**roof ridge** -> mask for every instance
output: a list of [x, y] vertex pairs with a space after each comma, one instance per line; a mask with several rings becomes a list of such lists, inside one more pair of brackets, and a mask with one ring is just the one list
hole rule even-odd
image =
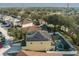
[[39, 31], [38, 31], [33, 34], [29, 36], [28, 37], [32, 40], [38, 40], [36, 41], [41, 40], [42, 42], [42, 40], [46, 41], [47, 39], [47, 41], [50, 40], [51, 40], [51, 36], [48, 35], [48, 32], [47, 34], [43, 32]]
[[[43, 35], [45, 38], [50, 39], [50, 38], [45, 35], [44, 31], [40, 31], [41, 35]], [[47, 32], [47, 34], [48, 34], [48, 33]]]

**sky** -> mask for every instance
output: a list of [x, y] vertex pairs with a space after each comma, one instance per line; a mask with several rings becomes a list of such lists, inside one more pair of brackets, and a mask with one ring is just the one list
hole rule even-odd
[[[0, 3], [0, 7], [67, 7], [67, 3]], [[79, 3], [69, 3], [69, 7], [79, 7]]]

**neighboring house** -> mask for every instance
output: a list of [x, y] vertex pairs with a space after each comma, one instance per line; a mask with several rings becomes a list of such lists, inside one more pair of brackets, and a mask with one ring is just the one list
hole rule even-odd
[[14, 18], [10, 16], [6, 16], [6, 14], [3, 18], [4, 21], [8, 21], [6, 20], [12, 21], [13, 19]]
[[26, 42], [25, 46], [21, 47], [24, 49], [38, 51], [46, 51], [52, 48], [54, 48], [54, 44], [53, 46], [54, 43], [52, 39], [52, 38], [47, 31], [36, 31], [38, 32], [33, 32], [32, 34], [32, 32], [27, 34], [26, 37], [25, 42], [26, 40]]
[[11, 22], [7, 20], [8, 21], [6, 21], [0, 26], [7, 29], [12, 28], [13, 25], [12, 22]]
[[13, 25], [16, 26], [18, 25], [21, 26], [20, 20], [21, 21], [20, 19], [14, 18], [13, 21]]
[[17, 19], [21, 19], [21, 16], [17, 16]]
[[21, 26], [20, 22], [21, 20], [22, 19], [15, 18], [11, 16], [4, 16], [3, 19], [4, 21], [8, 21], [12, 22], [14, 26], [20, 25]]
[[40, 29], [39, 26], [34, 25], [32, 21], [28, 20], [24, 20], [22, 23], [22, 31], [25, 32], [36, 31]]
[[23, 28], [22, 29], [23, 32], [30, 32], [37, 31], [41, 29], [40, 27], [33, 25], [35, 26], [31, 26]]
[[42, 19], [39, 19], [40, 26], [41, 26], [45, 24], [47, 24], [47, 22]]
[[33, 22], [29, 20], [26, 19], [22, 21], [22, 28], [26, 28], [32, 26], [34, 26]]
[[29, 23], [28, 24], [24, 24], [23, 23], [22, 28], [33, 26], [35, 25], [33, 23]]

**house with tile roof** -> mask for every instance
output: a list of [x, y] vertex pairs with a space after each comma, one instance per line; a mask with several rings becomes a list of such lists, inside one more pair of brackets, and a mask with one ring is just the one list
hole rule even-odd
[[3, 18], [4, 21], [8, 21], [6, 20], [12, 21], [13, 19], [13, 17], [5, 15]]
[[40, 27], [34, 24], [31, 20], [27, 19], [26, 19], [22, 21], [22, 31], [25, 32], [38, 31], [36, 30], [42, 29]]
[[52, 39], [52, 38], [47, 31], [38, 31], [34, 32], [33, 33], [31, 32], [27, 34], [26, 33], [26, 38], [25, 39], [26, 43], [25, 46], [22, 47], [23, 49], [37, 51], [46, 51], [52, 48], [54, 48], [54, 43]]

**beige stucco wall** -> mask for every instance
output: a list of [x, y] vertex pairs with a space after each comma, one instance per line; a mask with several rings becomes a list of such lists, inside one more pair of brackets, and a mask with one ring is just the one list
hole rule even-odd
[[53, 47], [51, 44], [52, 41], [31, 41], [29, 42], [30, 41], [26, 42], [26, 46], [25, 49], [38, 51], [42, 51], [47, 50]]

